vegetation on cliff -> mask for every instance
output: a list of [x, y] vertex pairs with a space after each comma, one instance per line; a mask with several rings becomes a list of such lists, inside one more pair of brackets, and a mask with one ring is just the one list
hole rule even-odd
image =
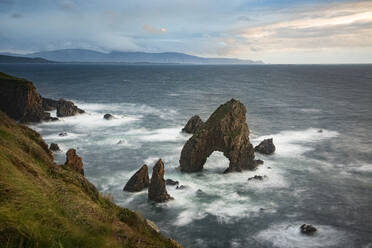
[[53, 155], [38, 133], [25, 126], [18, 124], [0, 111], [0, 241], [1, 247], [104, 247], [181, 247], [176, 242], [163, 236], [147, 223], [150, 223], [132, 211], [115, 205], [110, 197], [101, 195], [93, 185], [81, 174], [67, 166], [56, 165], [53, 161]]

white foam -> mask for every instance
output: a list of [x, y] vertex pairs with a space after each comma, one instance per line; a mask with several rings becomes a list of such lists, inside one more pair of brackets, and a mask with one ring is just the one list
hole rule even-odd
[[125, 135], [132, 136], [133, 136], [142, 141], [149, 142], [157, 142], [174, 141], [178, 141], [187, 140], [187, 137], [183, 135], [179, 132], [182, 128], [180, 125], [179, 127], [169, 128], [163, 128], [159, 129], [149, 130], [145, 128], [131, 129], [129, 131], [125, 132]]
[[312, 235], [305, 235], [300, 232], [300, 226], [304, 223], [309, 223], [305, 221], [306, 222], [289, 222], [274, 224], [267, 229], [259, 232], [256, 236], [257, 239], [271, 242], [275, 247], [284, 248], [293, 248], [302, 247], [306, 248], [323, 247], [333, 247], [337, 245], [342, 245], [339, 247], [351, 247], [347, 245], [349, 237], [346, 233], [335, 228], [331, 226], [324, 225], [312, 224], [317, 228], [317, 232]]
[[334, 131], [323, 129], [320, 133], [319, 130], [321, 129], [313, 128], [303, 130], [297, 131], [283, 131], [277, 134], [261, 136], [256, 138], [253, 138], [252, 141], [256, 145], [264, 139], [273, 138], [274, 145], [276, 146], [276, 150], [274, 156], [296, 157], [300, 156], [306, 152], [310, 151], [314, 148], [309, 147], [309, 143], [318, 142], [327, 139], [333, 138], [338, 136], [340, 134], [336, 131]]
[[318, 113], [322, 112], [322, 110], [314, 108], [303, 108], [299, 109], [300, 112], [309, 113]]

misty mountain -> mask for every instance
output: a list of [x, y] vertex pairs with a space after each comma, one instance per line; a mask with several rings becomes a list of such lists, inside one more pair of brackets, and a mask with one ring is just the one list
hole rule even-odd
[[117, 52], [117, 51], [106, 53], [90, 50], [82, 49], [61, 49], [63, 50], [45, 51], [28, 54], [22, 56], [31, 57], [40, 57], [49, 60], [60, 62], [97, 62], [104, 63], [108, 62], [119, 63], [166, 63], [189, 64], [262, 64], [261, 61], [244, 60], [229, 58], [206, 58], [180, 53], [171, 52], [159, 53], [133, 52]]
[[24, 57], [14, 56], [4, 55], [0, 55], [0, 63], [55, 63], [55, 62], [47, 60], [43, 58], [38, 57], [34, 58]]

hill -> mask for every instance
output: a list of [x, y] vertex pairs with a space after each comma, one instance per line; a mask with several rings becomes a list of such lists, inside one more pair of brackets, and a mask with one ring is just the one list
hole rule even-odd
[[59, 50], [38, 52], [25, 55], [27, 57], [40, 57], [49, 60], [61, 62], [88, 62], [95, 63], [93, 62], [106, 63], [163, 63], [186, 64], [262, 64], [262, 61], [243, 60], [231, 58], [207, 58], [189, 55], [188, 54], [171, 52], [159, 53], [133, 52], [121, 52], [115, 51], [108, 53], [104, 53], [96, 51], [83, 49], [63, 49]]
[[18, 124], [0, 111], [0, 241], [1, 247], [56, 247], [60, 248], [77, 247], [182, 247], [174, 241], [165, 237], [158, 233], [151, 223], [129, 209], [122, 208], [114, 204], [111, 197], [100, 194], [96, 189], [84, 176], [67, 166], [57, 165], [53, 162], [53, 155], [38, 133], [25, 126]]
[[42, 58], [38, 57], [24, 57], [14, 56], [4, 55], [0, 55], [0, 63], [55, 63], [57, 62], [47, 60], [47, 59]]

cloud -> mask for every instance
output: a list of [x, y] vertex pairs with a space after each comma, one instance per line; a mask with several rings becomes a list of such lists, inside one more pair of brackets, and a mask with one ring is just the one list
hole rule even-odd
[[143, 26], [143, 30], [144, 30], [149, 33], [155, 34], [159, 34], [166, 33], [167, 31], [167, 29], [165, 28], [157, 28], [153, 26], [146, 24]]
[[60, 0], [58, 3], [61, 8], [65, 10], [71, 10], [77, 7], [77, 5], [74, 1], [70, 0]]
[[13, 13], [11, 16], [12, 18], [17, 19], [22, 18], [22, 15], [18, 13]]

